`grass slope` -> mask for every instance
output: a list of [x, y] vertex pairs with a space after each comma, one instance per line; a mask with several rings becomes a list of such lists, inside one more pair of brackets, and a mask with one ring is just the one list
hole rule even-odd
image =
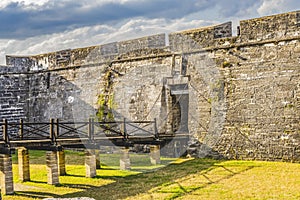
[[[271, 162], [249, 161], [219, 161], [208, 159], [178, 160], [163, 168], [145, 172], [145, 169], [153, 169], [146, 155], [131, 155], [134, 167], [132, 171], [121, 171], [117, 169], [119, 155], [110, 154], [101, 156], [103, 163], [109, 163], [110, 166], [104, 165], [103, 169], [97, 170], [97, 177], [92, 179], [90, 178], [85, 178], [85, 169], [83, 165], [84, 155], [80, 153], [67, 152], [67, 171], [68, 175], [60, 177], [61, 186], [52, 186], [46, 184], [47, 176], [46, 171], [46, 167], [40, 163], [44, 158], [42, 152], [31, 152], [31, 163], [36, 163], [31, 166], [31, 181], [23, 183], [18, 182], [18, 177], [17, 166], [14, 164], [14, 177], [16, 185], [16, 194], [12, 196], [4, 196], [3, 199], [27, 200], [28, 199], [40, 199], [50, 197], [64, 198], [73, 197], [91, 197], [97, 199], [178, 199], [257, 199], [300, 199], [300, 181], [299, 164], [291, 163]], [[162, 164], [166, 164], [171, 160], [165, 159]]]

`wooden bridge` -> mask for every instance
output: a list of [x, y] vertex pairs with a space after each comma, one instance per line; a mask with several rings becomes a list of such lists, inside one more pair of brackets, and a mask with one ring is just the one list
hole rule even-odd
[[126, 121], [126, 118], [122, 121], [106, 122], [100, 122], [90, 119], [85, 122], [69, 122], [61, 121], [58, 119], [52, 119], [48, 122], [25, 122], [21, 120], [18, 122], [8, 122], [5, 118], [0, 125], [3, 129], [0, 129], [0, 153], [7, 153], [8, 150], [20, 147], [25, 147], [29, 149], [35, 149], [52, 150], [53, 148], [66, 147], [71, 147], [80, 148], [84, 147], [93, 148], [97, 148], [101, 145], [131, 146], [134, 144], [159, 144], [164, 141], [172, 138], [172, 134], [158, 134], [156, 119], [152, 121]]
[[[96, 176], [96, 164], [97, 160], [94, 149], [98, 149], [102, 146], [109, 146], [113, 145], [122, 147], [122, 154], [120, 160], [120, 169], [130, 169], [129, 147], [138, 144], [145, 144], [150, 145], [150, 159], [153, 164], [160, 164], [160, 146], [165, 144], [174, 139], [175, 134], [158, 133], [156, 118], [152, 121], [129, 121], [125, 119], [120, 121], [106, 122], [98, 122], [92, 118], [84, 122], [69, 122], [51, 118], [49, 122], [25, 122], [23, 119], [18, 122], [10, 122], [5, 119], [0, 124], [0, 167], [2, 174], [1, 189], [4, 194], [14, 194], [11, 153], [18, 149], [19, 176], [21, 181], [26, 181], [30, 180], [29, 160], [28, 149], [39, 150], [46, 150], [48, 178], [48, 184], [59, 184], [59, 175], [65, 175], [64, 148], [82, 148], [89, 149], [86, 153], [85, 166], [86, 164], [86, 177], [92, 177]], [[186, 140], [189, 134], [177, 134], [176, 138]]]

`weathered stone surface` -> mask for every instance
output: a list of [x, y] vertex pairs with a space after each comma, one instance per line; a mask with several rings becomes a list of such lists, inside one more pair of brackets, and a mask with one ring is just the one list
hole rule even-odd
[[151, 164], [156, 165], [161, 163], [160, 156], [160, 146], [158, 145], [151, 145], [150, 148], [150, 160]]
[[0, 154], [0, 166], [1, 184], [1, 192], [6, 195], [14, 194], [13, 174], [12, 171], [12, 159], [11, 155], [4, 154]]
[[86, 177], [91, 178], [95, 177], [97, 175], [96, 172], [96, 159], [95, 150], [86, 150], [85, 161], [86, 173]]
[[24, 74], [20, 75], [19, 73], [24, 71], [24, 67], [0, 67], [0, 92], [1, 90], [0, 97], [0, 120], [6, 119], [10, 121], [18, 121], [18, 119], [22, 119], [26, 118], [26, 101], [28, 97], [28, 91], [27, 76]]
[[25, 181], [29, 181], [30, 179], [30, 172], [29, 157], [29, 153], [27, 149], [23, 148], [19, 148], [18, 151], [18, 158], [19, 176], [19, 180], [23, 182]]
[[65, 154], [64, 149], [63, 151], [59, 151], [57, 152], [58, 164], [58, 171], [60, 176], [62, 176], [66, 175], [66, 167], [65, 158]]
[[123, 148], [121, 148], [120, 166], [120, 170], [129, 170], [131, 169], [131, 165], [129, 153], [129, 148], [125, 147]]
[[46, 154], [46, 159], [47, 177], [47, 183], [51, 185], [58, 185], [59, 183], [59, 178], [58, 165], [57, 152], [55, 151], [47, 151]]
[[293, 12], [276, 15], [248, 20], [244, 20], [240, 22], [241, 38], [243, 42], [255, 41], [259, 41], [269, 39], [279, 39], [288, 37], [299, 36], [299, 11]]
[[230, 37], [232, 36], [232, 26], [231, 22], [227, 22], [229, 23], [226, 23], [209, 27], [202, 28], [190, 30], [174, 33], [169, 34], [169, 39], [170, 49], [175, 52], [181, 52], [185, 53], [198, 50], [203, 50], [203, 48], [215, 45], [216, 40], [214, 39]]

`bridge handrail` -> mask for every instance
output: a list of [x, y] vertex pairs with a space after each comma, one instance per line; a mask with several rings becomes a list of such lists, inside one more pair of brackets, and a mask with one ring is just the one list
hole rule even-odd
[[[145, 134], [153, 136], [154, 138], [158, 138], [158, 134], [156, 124], [156, 118], [152, 121], [127, 121], [124, 117], [124, 121], [112, 121], [108, 122], [102, 121], [95, 121], [92, 117], [86, 122], [65, 122], [58, 119], [52, 119], [48, 122], [26, 122], [22, 119], [18, 122], [8, 122], [7, 118], [0, 122], [0, 127], [2, 127], [2, 130], [0, 128], [0, 134], [2, 132], [2, 141], [9, 145], [10, 140], [14, 141], [19, 140], [37, 140], [48, 139], [54, 144], [57, 139], [75, 138], [86, 138], [91, 141], [95, 140], [95, 137], [100, 134], [99, 128], [102, 129], [102, 133], [109, 138], [109, 135], [105, 134], [106, 131], [111, 132], [120, 136], [125, 140], [127, 140], [131, 137], [138, 131], [142, 131], [144, 136]], [[148, 126], [153, 123], [153, 130], [151, 131], [144, 129]], [[18, 132], [13, 135], [8, 133], [13, 127], [16, 132]], [[113, 124], [117, 125], [118, 130], [109, 127]], [[147, 124], [143, 127], [138, 127], [142, 124]], [[131, 129], [134, 128], [131, 132], [127, 129]], [[62, 130], [65, 130], [65, 133], [61, 133]], [[75, 133], [79, 136], [76, 137], [74, 133]], [[86, 130], [80, 130], [85, 128], [86, 126]], [[79, 126], [75, 127], [69, 125]], [[73, 135], [67, 135], [71, 133]], [[109, 125], [106, 127], [102, 126]]]

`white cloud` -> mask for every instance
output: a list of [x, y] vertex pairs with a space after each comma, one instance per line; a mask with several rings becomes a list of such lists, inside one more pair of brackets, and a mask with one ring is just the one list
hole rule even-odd
[[[66, 0], [47, 0], [37, 1], [31, 0], [23, 1], [13, 0], [7, 1], [8, 0], [2, 2], [3, 9], [0, 9], [0, 38], [9, 38], [24, 39], [26, 38], [40, 35], [56, 33], [80, 27], [97, 25], [98, 24], [110, 24], [110, 25], [135, 18], [143, 18], [154, 19], [158, 18], [173, 19], [180, 19], [192, 13], [199, 12], [204, 9], [213, 5], [210, 1], [205, 0], [118, 0], [84, 0], [80, 1]], [[201, 4], [197, 3], [201, 1]]]
[[258, 12], [261, 16], [274, 14], [277, 13], [281, 13], [295, 10], [300, 9], [300, 1], [298, 0], [264, 0], [261, 5], [257, 10]]
[[0, 5], [0, 9], [2, 9], [6, 7], [11, 4], [16, 3], [24, 5], [25, 7], [34, 9], [37, 5], [39, 7], [44, 5], [50, 1], [48, 0], [1, 0]]

